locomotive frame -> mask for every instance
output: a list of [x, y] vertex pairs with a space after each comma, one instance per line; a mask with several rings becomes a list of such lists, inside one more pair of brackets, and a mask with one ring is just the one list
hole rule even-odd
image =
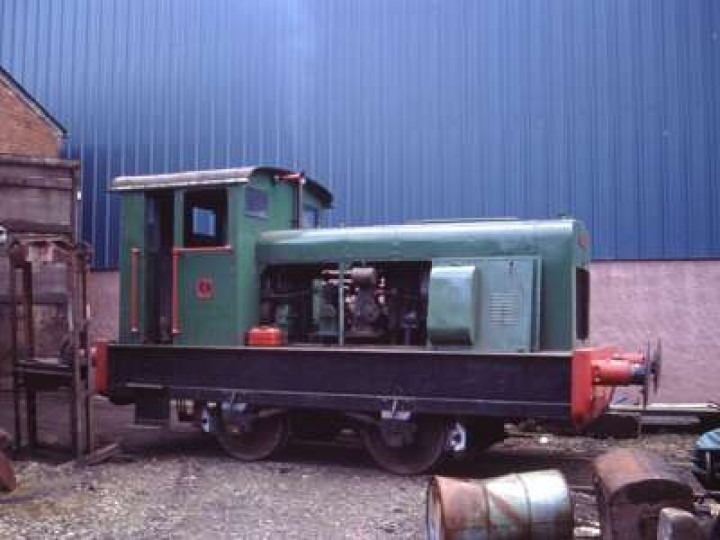
[[[430, 468], [451, 450], [486, 447], [502, 437], [504, 422], [528, 418], [552, 419], [581, 427], [596, 418], [608, 406], [615, 385], [644, 384], [655, 370], [649, 356], [581, 345], [588, 332], [587, 235], [579, 221], [567, 219], [530, 222], [500, 220], [339, 229], [315, 228], [333, 199], [329, 191], [300, 173], [270, 166], [115, 179], [112, 189], [122, 193], [120, 341], [96, 345], [94, 357], [98, 388], [116, 402], [135, 403], [137, 422], [168, 425], [174, 401], [182, 417], [215, 434], [225, 450], [242, 461], [266, 458], [284, 445], [291, 433], [331, 435], [344, 425], [358, 430], [376, 463], [397, 474], [416, 474]], [[500, 287], [502, 304], [487, 304], [488, 287]], [[525, 295], [515, 300], [507, 292], [507, 274]], [[498, 339], [484, 341], [490, 322], [494, 322]], [[407, 267], [413, 274], [398, 278], [391, 269]], [[508, 317], [513, 306], [525, 306], [527, 310]], [[402, 290], [404, 280], [412, 289]]]

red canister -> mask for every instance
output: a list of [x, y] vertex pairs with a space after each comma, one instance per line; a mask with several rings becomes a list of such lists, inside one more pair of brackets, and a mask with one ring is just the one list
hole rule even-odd
[[268, 325], [261, 325], [250, 329], [246, 335], [246, 343], [250, 346], [268, 347], [273, 346], [280, 346], [283, 342], [283, 338], [281, 330], [277, 327]]

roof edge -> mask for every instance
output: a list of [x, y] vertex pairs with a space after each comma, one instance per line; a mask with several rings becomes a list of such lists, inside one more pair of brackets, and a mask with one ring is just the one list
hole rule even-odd
[[15, 89], [20, 97], [33, 111], [58, 132], [61, 138], [67, 138], [67, 131], [63, 125], [41, 104], [13, 77], [11, 73], [0, 65], [0, 78], [6, 80], [11, 87]]
[[[235, 168], [189, 171], [151, 175], [123, 176], [116, 177], [112, 182], [109, 190], [115, 192], [122, 192], [213, 185], [224, 185], [248, 182], [251, 177], [259, 173], [266, 173], [279, 177], [295, 174], [293, 170], [277, 167], [260, 165]], [[331, 192], [317, 182], [306, 177], [306, 186], [320, 201], [325, 207], [330, 207], [333, 198]]]
[[180, 187], [198, 185], [215, 185], [247, 182], [253, 172], [251, 168], [231, 168], [225, 169], [190, 171], [152, 175], [120, 176], [115, 178], [111, 184], [110, 191], [132, 191]]

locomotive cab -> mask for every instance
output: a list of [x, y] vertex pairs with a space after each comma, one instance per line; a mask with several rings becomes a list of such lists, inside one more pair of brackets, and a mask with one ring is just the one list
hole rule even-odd
[[128, 343], [141, 343], [203, 345], [242, 345], [246, 330], [257, 324], [259, 317], [258, 278], [254, 254], [257, 236], [267, 230], [318, 226], [331, 201], [330, 193], [313, 181], [282, 169], [263, 167], [246, 168], [140, 177], [120, 177], [115, 180], [112, 189], [123, 194], [121, 213], [122, 222], [120, 259], [121, 293], [120, 341]]

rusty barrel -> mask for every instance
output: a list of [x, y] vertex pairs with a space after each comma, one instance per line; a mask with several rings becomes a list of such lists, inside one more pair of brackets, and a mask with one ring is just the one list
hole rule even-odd
[[2, 450], [0, 450], [0, 492], [7, 491], [11, 491], [15, 490], [17, 483], [13, 468], [11, 462]]
[[432, 540], [460, 540], [481, 539], [485, 540], [538, 539], [571, 539], [573, 535], [573, 508], [569, 488], [562, 474], [556, 470], [540, 471], [507, 475], [483, 480], [463, 480], [436, 476], [430, 482], [427, 494], [427, 537]]
[[0, 492], [7, 491], [13, 491], [16, 487], [17, 483], [13, 468], [11, 463], [4, 451], [10, 446], [10, 435], [4, 430], [0, 428]]

